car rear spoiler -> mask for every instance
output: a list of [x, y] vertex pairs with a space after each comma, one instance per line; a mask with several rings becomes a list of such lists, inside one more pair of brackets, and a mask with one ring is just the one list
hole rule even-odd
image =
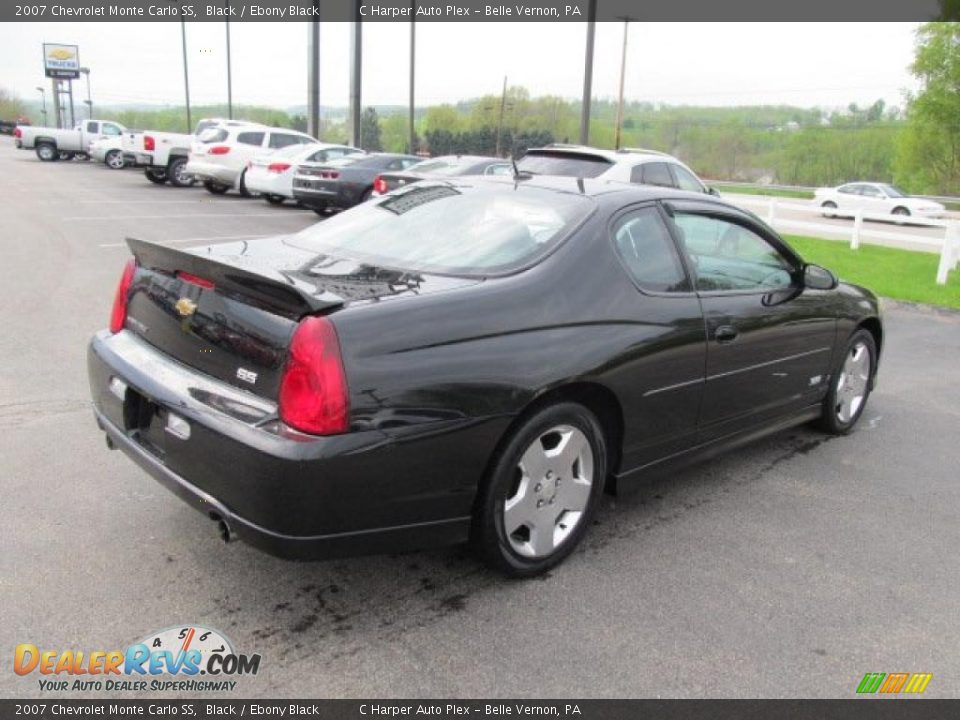
[[186, 273], [212, 282], [221, 291], [243, 297], [246, 301], [282, 315], [294, 318], [343, 305], [346, 301], [336, 294], [328, 292], [305, 280], [296, 278], [291, 274], [267, 267], [249, 269], [230, 264], [228, 257], [216, 258], [188, 252], [152, 242], [128, 237], [126, 241], [139, 266], [174, 276], [178, 273]]

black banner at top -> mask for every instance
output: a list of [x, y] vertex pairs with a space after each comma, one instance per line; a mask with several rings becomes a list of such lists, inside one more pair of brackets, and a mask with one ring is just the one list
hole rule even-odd
[[638, 0], [524, 0], [519, 2], [475, 0], [222, 0], [171, 2], [160, 0], [27, 0], [22, 2], [0, 2], [0, 21], [61, 22], [153, 22], [162, 21], [301, 22], [313, 20], [336, 22], [358, 21], [365, 22], [536, 22], [584, 22], [594, 13], [596, 21], [615, 21], [627, 18], [638, 21], [920, 21], [957, 19], [957, 3], [952, 0], [760, 0], [673, 0], [669, 2], [642, 2]]

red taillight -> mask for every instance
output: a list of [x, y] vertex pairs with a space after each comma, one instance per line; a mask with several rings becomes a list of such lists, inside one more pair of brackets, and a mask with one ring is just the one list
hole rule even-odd
[[291, 427], [310, 434], [325, 435], [345, 432], [348, 428], [349, 403], [346, 380], [337, 336], [331, 321], [322, 317], [308, 317], [299, 324], [293, 335], [279, 393], [279, 411], [281, 419]]
[[339, 179], [339, 171], [321, 171], [320, 174], [321, 177], [327, 179]]
[[13, 135], [17, 138], [21, 138], [22, 136], [22, 132], [21, 128], [17, 127], [15, 127]]
[[271, 163], [268, 167], [268, 172], [280, 173], [285, 172], [290, 169], [291, 165], [290, 163], [277, 162]]
[[176, 274], [177, 278], [183, 281], [200, 287], [206, 289], [212, 289], [215, 287], [215, 283], [204, 278], [187, 273], [178, 271]]
[[374, 191], [381, 194], [388, 192], [388, 187], [386, 181], [379, 175], [374, 178], [373, 187]]
[[154, 137], [145, 134], [143, 142], [145, 151], [155, 151], [155, 141]]
[[132, 257], [125, 266], [116, 291], [110, 319], [110, 332], [117, 333], [124, 328], [127, 314], [127, 306], [129, 290], [136, 270], [136, 262]]
[[208, 150], [208, 155], [224, 155], [230, 152], [230, 146], [214, 146]]

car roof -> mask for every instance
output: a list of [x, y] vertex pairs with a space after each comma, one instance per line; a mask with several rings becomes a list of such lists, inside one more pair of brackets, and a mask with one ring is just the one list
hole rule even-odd
[[659, 151], [641, 148], [623, 148], [617, 151], [582, 145], [556, 143], [538, 148], [530, 148], [526, 154], [532, 153], [584, 155], [592, 155], [603, 158], [613, 164], [628, 162], [635, 165], [638, 161], [655, 160], [680, 162], [677, 158]]

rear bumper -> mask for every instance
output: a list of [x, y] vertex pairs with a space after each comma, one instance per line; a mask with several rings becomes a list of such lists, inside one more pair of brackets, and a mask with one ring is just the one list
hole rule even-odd
[[[276, 419], [275, 406], [240, 389], [199, 374], [160, 353], [128, 331], [112, 335], [104, 330], [93, 337], [88, 350], [88, 370], [96, 420], [111, 442], [153, 478], [207, 516], [225, 521], [231, 533], [253, 546], [280, 557], [306, 559], [415, 548], [461, 542], [468, 536], [476, 478], [446, 478], [447, 487], [424, 488], [423, 459], [451, 452], [435, 445], [459, 441], [456, 427], [440, 433], [434, 424], [420, 442], [408, 436], [398, 443], [377, 429], [316, 438], [291, 431]], [[164, 431], [163, 426], [171, 413], [190, 425], [187, 439]], [[130, 413], [133, 400], [150, 402], [151, 419], [142, 427], [144, 413]]]
[[241, 172], [232, 168], [199, 160], [190, 159], [184, 168], [184, 172], [197, 178], [202, 181], [210, 181], [231, 187], [234, 187]]
[[264, 194], [273, 195], [289, 198], [293, 197], [291, 182], [289, 178], [283, 178], [277, 174], [262, 173], [252, 169], [247, 171], [245, 179], [245, 183], [248, 190]]

